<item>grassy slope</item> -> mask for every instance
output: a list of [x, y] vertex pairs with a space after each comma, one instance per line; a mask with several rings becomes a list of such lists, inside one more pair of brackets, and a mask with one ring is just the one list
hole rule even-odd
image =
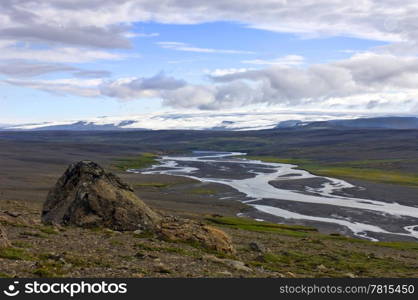
[[[3, 223], [7, 230], [13, 247], [0, 250], [0, 277], [75, 277], [79, 276], [95, 277], [232, 277], [418, 277], [418, 244], [407, 242], [372, 242], [335, 235], [327, 235], [319, 233], [313, 228], [304, 226], [275, 224], [236, 217], [215, 217], [211, 216], [204, 221], [225, 231], [232, 237], [237, 254], [227, 256], [205, 249], [192, 243], [180, 243], [164, 241], [149, 233], [139, 235], [128, 232], [119, 233], [100, 228], [86, 229], [71, 227], [55, 228], [39, 225], [18, 226], [11, 223]], [[243, 261], [252, 271], [238, 270], [223, 262], [224, 258]], [[257, 252], [249, 246], [254, 241], [265, 248], [265, 252]], [[68, 248], [68, 243], [74, 246]], [[85, 252], [86, 247], [91, 250]]]
[[[337, 235], [327, 235], [319, 233], [313, 228], [304, 226], [275, 224], [266, 222], [260, 222], [244, 218], [230, 217], [213, 217], [207, 219], [212, 223], [222, 227], [236, 229], [242, 236], [244, 231], [257, 232], [261, 236], [265, 235], [272, 242], [273, 248], [255, 259], [247, 261], [249, 265], [279, 272], [287, 271], [300, 276], [331, 277], [362, 276], [366, 277], [409, 276], [416, 276], [416, 266], [400, 261], [394, 256], [388, 256], [387, 253], [395, 253], [406, 256], [415, 257], [418, 253], [418, 243], [412, 242], [374, 242]], [[290, 238], [286, 242], [282, 241], [286, 237]]]
[[385, 183], [398, 184], [412, 186], [418, 186], [418, 174], [401, 172], [394, 170], [387, 170], [387, 166], [401, 161], [404, 162], [408, 160], [393, 159], [383, 160], [369, 160], [345, 162], [339, 162], [327, 163], [323, 162], [319, 163], [315, 161], [311, 160], [291, 158], [283, 158], [267, 156], [247, 156], [244, 158], [260, 160], [267, 162], [274, 162], [279, 163], [294, 164], [314, 174], [324, 176], [360, 179]]

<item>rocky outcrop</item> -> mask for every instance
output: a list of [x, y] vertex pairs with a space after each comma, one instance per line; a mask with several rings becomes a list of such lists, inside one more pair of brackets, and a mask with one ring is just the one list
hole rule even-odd
[[192, 220], [168, 216], [163, 217], [156, 213], [135, 195], [132, 188], [123, 182], [116, 176], [103, 170], [99, 165], [90, 161], [82, 161], [70, 166], [49, 193], [42, 212], [42, 219], [43, 223], [55, 225], [74, 225], [82, 227], [103, 227], [118, 231], [133, 231], [139, 233], [145, 230], [152, 232], [161, 238], [172, 241], [186, 241], [198, 244], [206, 248], [221, 252], [231, 253], [235, 252], [230, 239], [222, 230]]
[[229, 253], [235, 253], [235, 251], [230, 238], [226, 233], [216, 228], [198, 222], [193, 220], [170, 217], [165, 219], [159, 230], [159, 234], [163, 239], [171, 241], [185, 241], [198, 244], [203, 247], [220, 252]]
[[8, 240], [7, 235], [5, 230], [1, 225], [0, 227], [0, 249], [8, 247], [12, 246], [11, 245], [10, 241]]
[[133, 190], [129, 185], [124, 183], [115, 175], [104, 170], [97, 164], [91, 161], [83, 161], [73, 164], [72, 163], [58, 181], [53, 189], [49, 193], [43, 207], [42, 216], [42, 221], [47, 224], [72, 225], [84, 227], [104, 227], [120, 231], [143, 229], [151, 230], [159, 226], [161, 218], [157, 213], [152, 210], [141, 200], [134, 194]]

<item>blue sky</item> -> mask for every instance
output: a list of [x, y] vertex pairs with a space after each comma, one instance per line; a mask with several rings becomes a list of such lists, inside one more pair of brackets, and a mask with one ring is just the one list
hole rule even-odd
[[[9, 1], [2, 2], [4, 22], [0, 22], [0, 123], [19, 123], [90, 118], [98, 116], [115, 116], [153, 112], [184, 110], [221, 110], [268, 105], [274, 107], [298, 109], [313, 108], [343, 110], [347, 109], [389, 111], [396, 107], [406, 112], [416, 108], [416, 90], [412, 87], [418, 77], [418, 64], [413, 46], [408, 47], [404, 43], [414, 44], [413, 32], [399, 32], [400, 24], [408, 17], [398, 12], [392, 16], [390, 12], [381, 18], [383, 27], [377, 23], [370, 7], [370, 20], [364, 17], [364, 10], [346, 17], [330, 0], [328, 6], [314, 8], [332, 20], [324, 24], [319, 15], [316, 19], [306, 15], [313, 5], [308, 1], [302, 1], [300, 7], [288, 7], [280, 1], [266, 1], [266, 11], [257, 11], [253, 14], [246, 14], [249, 4], [242, 5], [242, 15], [231, 12], [231, 8], [203, 1], [200, 6], [190, 7], [190, 15], [174, 0], [170, 11], [165, 13], [166, 8], [157, 9], [147, 1], [123, 0], [119, 5], [108, 1], [95, 1], [114, 12], [114, 16], [96, 10], [92, 7], [61, 7], [57, 1], [51, 1], [49, 9], [54, 13], [48, 13]], [[33, 18], [18, 18], [23, 12], [33, 14]], [[376, 6], [390, 5], [371, 1], [365, 1]], [[75, 18], [64, 24], [59, 23], [69, 16]], [[85, 71], [94, 72], [92, 76], [85, 77]], [[405, 53], [405, 47], [413, 52]], [[143, 15], [148, 11], [152, 17]]]

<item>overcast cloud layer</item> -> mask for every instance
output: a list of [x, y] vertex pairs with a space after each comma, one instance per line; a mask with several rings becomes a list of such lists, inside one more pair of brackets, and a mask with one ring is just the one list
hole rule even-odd
[[140, 21], [144, 22], [149, 21], [172, 24], [191, 24], [214, 21], [236, 21], [256, 28], [284, 32], [294, 32], [308, 36], [331, 35], [347, 35], [366, 38], [394, 41], [416, 41], [418, 37], [418, 27], [415, 20], [418, 10], [416, 1], [406, 0], [400, 5], [399, 1], [387, 0], [374, 1], [370, 0], [349, 1], [337, 0], [306, 0], [298, 1], [276, 0], [231, 0], [227, 1], [219, 0], [204, 1], [180, 0], [157, 1], [151, 0], [51, 0], [47, 1], [35, 0], [2, 0], [0, 4], [1, 11], [0, 34], [3, 38], [26, 40], [42, 40], [47, 42], [110, 48], [122, 48], [129, 47], [129, 42], [122, 33], [128, 30], [130, 23]]
[[[309, 0], [297, 1], [275, 0], [213, 0], [209, 1], [175, 0], [160, 1], [150, 0], [48, 0], [1, 0], [0, 5], [0, 72], [4, 77], [2, 82], [16, 86], [41, 90], [60, 95], [75, 95], [85, 97], [104, 97], [122, 100], [139, 100], [143, 98], [161, 98], [166, 106], [177, 108], [219, 109], [238, 107], [260, 103], [285, 106], [317, 106], [360, 109], [401, 109], [405, 111], [418, 111], [418, 24], [418, 6], [416, 1], [370, 0], [349, 1], [337, 0]], [[134, 22], [151, 22], [169, 24], [197, 24], [205, 22], [224, 21], [235, 22], [244, 26], [276, 32], [294, 33], [298, 38], [320, 38], [332, 36], [348, 36], [389, 42], [384, 46], [376, 47], [362, 53], [353, 53], [352, 58], [320, 64], [306, 64], [302, 56], [291, 54], [270, 61], [250, 58], [242, 63], [253, 65], [255, 69], [246, 69], [239, 65], [233, 70], [219, 70], [207, 76], [206, 83], [197, 85], [186, 82], [180, 75], [169, 76], [157, 69], [152, 77], [107, 78], [112, 74], [108, 69], [85, 69], [73, 65], [77, 63], [124, 60], [128, 57], [123, 53], [132, 47], [132, 38], [142, 36], [134, 32]], [[156, 44], [165, 49], [176, 51], [231, 55], [252, 53], [239, 49], [223, 49], [200, 47], [167, 39]], [[68, 79], [40, 79], [35, 77], [55, 73], [68, 73]], [[157, 32], [142, 37], [158, 36]]]

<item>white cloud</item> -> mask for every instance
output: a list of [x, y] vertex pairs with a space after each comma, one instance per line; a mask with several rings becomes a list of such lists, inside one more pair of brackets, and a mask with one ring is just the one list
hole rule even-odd
[[[395, 0], [361, 0], [357, 1], [329, 0], [316, 1], [312, 0], [289, 1], [285, 0], [230, 0], [226, 2], [222, 0], [201, 1], [185, 0], [169, 0], [165, 1], [145, 0], [92, 0], [88, 1], [74, 0], [54, 0], [44, 1], [38, 0], [12, 1], [0, 1], [0, 39], [17, 38], [22, 41], [31, 42], [35, 40], [47, 43], [105, 48], [125, 48], [131, 45], [129, 39], [132, 35], [131, 24], [135, 22], [155, 22], [167, 24], [194, 24], [219, 21], [229, 21], [255, 28], [280, 32], [294, 33], [306, 38], [329, 36], [348, 36], [401, 43], [399, 47], [407, 48], [405, 43], [417, 45], [418, 40], [418, 26], [416, 26], [416, 17], [418, 10], [415, 0], [404, 0], [401, 5]], [[201, 51], [199, 47], [182, 46], [194, 51]]]
[[361, 0], [357, 1], [327, 0], [318, 1], [308, 0], [295, 1], [279, 0], [230, 0], [226, 3], [222, 0], [201, 1], [185, 0], [169, 0], [160, 2], [152, 0], [100, 0], [80, 1], [52, 0], [48, 1], [33, 0], [29, 1], [1, 1], [1, 8], [0, 27], [6, 28], [17, 27], [29, 27], [34, 24], [49, 25], [53, 27], [76, 28], [75, 24], [81, 28], [89, 28], [106, 29], [115, 24], [129, 24], [133, 22], [144, 22], [151, 21], [169, 24], [192, 24], [216, 21], [232, 21], [256, 28], [276, 31], [297, 33], [306, 36], [320, 36], [343, 35], [390, 41], [399, 41], [416, 39], [417, 31], [415, 19], [418, 9], [414, 0], [404, 0], [400, 6], [398, 1], [388, 0]]
[[0, 47], [0, 60], [25, 60], [45, 62], [56, 63], [81, 63], [99, 60], [119, 60], [125, 57], [122, 55], [99, 50], [82, 49], [73, 47], [58, 47], [46, 49], [36, 49], [25, 47], [21, 47], [16, 44], [10, 45], [10, 44], [5, 47]]
[[23, 61], [16, 60], [8, 63], [0, 64], [0, 73], [3, 74], [14, 77], [32, 77], [47, 74], [61, 72], [70, 73], [77, 77], [105, 77], [110, 76], [110, 72], [102, 70], [87, 70], [62, 64], [35, 63], [30, 63]]
[[53, 94], [64, 96], [69, 95], [73, 95], [85, 97], [96, 97], [101, 96], [99, 89], [97, 87], [102, 83], [102, 79], [82, 79], [84, 80], [71, 78], [72, 79], [42, 80], [25, 80], [11, 79], [3, 80], [4, 83], [35, 89], [44, 91]]
[[188, 44], [180, 42], [176, 42], [167, 41], [163, 42], [157, 42], [157, 44], [161, 47], [166, 49], [170, 49], [178, 51], [192, 52], [205, 53], [212, 53], [231, 54], [253, 54], [254, 52], [249, 51], [221, 49], [204, 48], [192, 46]]
[[157, 33], [139, 33], [129, 32], [124, 34], [124, 36], [128, 38], [137, 38], [135, 37], [144, 38], [148, 38], [157, 37], [161, 34]]
[[257, 105], [272, 105], [285, 107], [328, 108], [370, 110], [392, 109], [417, 110], [418, 106], [418, 57], [401, 57], [371, 53], [362, 53], [347, 59], [326, 64], [313, 65], [303, 68], [296, 66], [272, 66], [263, 69], [218, 71], [209, 77], [213, 82], [198, 85], [190, 84], [183, 80], [168, 76], [162, 73], [146, 78], [123, 78], [115, 80], [92, 80], [88, 81], [80, 79], [73, 81], [6, 81], [9, 83], [53, 92], [81, 94], [93, 97], [102, 96], [127, 100], [146, 98], [160, 98], [166, 106], [177, 108], [212, 110]]
[[204, 74], [205, 73], [213, 77], [228, 75], [236, 73], [245, 72], [246, 72], [252, 69], [249, 68], [229, 68], [225, 69], [221, 69], [209, 70], [204, 70]]
[[245, 60], [241, 62], [245, 64], [262, 65], [268, 65], [285, 66], [289, 66], [302, 65], [304, 62], [304, 58], [303, 56], [295, 55], [288, 55], [281, 57], [271, 60], [258, 59], [250, 60]]
[[112, 81], [107, 81], [100, 85], [100, 91], [102, 95], [122, 99], [129, 99], [148, 98], [159, 97], [162, 91], [178, 89], [186, 85], [186, 82], [166, 75], [161, 73], [149, 78], [124, 78]]
[[[215, 82], [219, 83], [218, 88], [229, 86], [237, 82], [248, 83], [257, 84], [256, 88], [248, 89], [248, 97], [252, 99], [252, 103], [262, 103], [281, 104], [289, 106], [302, 105], [330, 105], [329, 99], [340, 99], [346, 106], [350, 106], [350, 97], [360, 97], [365, 105], [373, 99], [372, 95], [379, 95], [379, 99], [383, 97], [389, 101], [395, 93], [412, 96], [416, 95], [410, 100], [416, 102], [418, 93], [418, 57], [398, 57], [391, 55], [380, 55], [372, 53], [363, 53], [344, 60], [326, 64], [312, 65], [304, 69], [298, 68], [283, 68], [274, 66], [269, 68], [236, 73], [222, 76], [212, 77]], [[231, 103], [225, 97], [219, 98], [213, 103], [220, 107], [227, 106]]]

